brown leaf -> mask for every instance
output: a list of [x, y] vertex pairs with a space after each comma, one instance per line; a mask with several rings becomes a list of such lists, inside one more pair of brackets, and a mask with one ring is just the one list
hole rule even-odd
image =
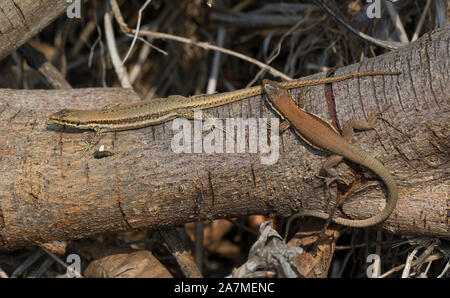
[[307, 277], [311, 271], [317, 264], [319, 260], [314, 258], [310, 253], [305, 253], [301, 254], [297, 254], [294, 258], [296, 268], [302, 277]]
[[111, 255], [94, 261], [90, 263], [84, 273], [84, 277], [97, 278], [101, 277], [114, 278], [169, 278], [173, 277], [163, 265], [153, 256], [151, 252], [142, 250], [128, 254], [121, 254]]

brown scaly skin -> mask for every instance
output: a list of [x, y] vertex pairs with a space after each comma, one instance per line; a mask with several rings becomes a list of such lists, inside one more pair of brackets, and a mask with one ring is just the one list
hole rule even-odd
[[[398, 193], [397, 186], [395, 181], [387, 169], [377, 160], [362, 150], [350, 143], [347, 139], [350, 139], [354, 129], [363, 130], [373, 129], [378, 114], [371, 115], [369, 122], [361, 121], [352, 121], [345, 124], [343, 133], [344, 137], [337, 133], [331, 125], [317, 116], [307, 112], [298, 106], [290, 94], [281, 84], [267, 80], [263, 80], [263, 86], [267, 94], [267, 99], [269, 104], [282, 118], [287, 120], [291, 126], [299, 136], [309, 144], [316, 148], [327, 151], [361, 165], [371, 170], [381, 178], [386, 186], [388, 194], [385, 207], [381, 212], [371, 218], [360, 220], [354, 220], [342, 218], [333, 218], [332, 221], [339, 224], [351, 227], [366, 227], [378, 224], [388, 218], [394, 209], [398, 199]], [[291, 217], [287, 225], [289, 226], [293, 219], [302, 216], [309, 216], [327, 219], [331, 216], [323, 212], [310, 210], [312, 211], [303, 211]]]

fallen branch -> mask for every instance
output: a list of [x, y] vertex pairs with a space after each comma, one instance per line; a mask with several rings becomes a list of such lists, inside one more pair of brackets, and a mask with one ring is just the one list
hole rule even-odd
[[[80, 158], [81, 142], [90, 134], [46, 125], [46, 118], [49, 113], [65, 108], [101, 108], [106, 105], [139, 101], [138, 97], [131, 89], [20, 90], [0, 89], [0, 151], [2, 170], [0, 182], [0, 246], [10, 248], [42, 243], [47, 241], [75, 239], [101, 233], [138, 229], [157, 229], [193, 221], [259, 214], [267, 214], [287, 216], [302, 208], [328, 210], [332, 207], [324, 199], [322, 181], [316, 177], [325, 156], [303, 143], [290, 131], [281, 136], [279, 161], [272, 165], [262, 165], [259, 154], [175, 154], [171, 148], [173, 133], [170, 122], [142, 129], [108, 134], [100, 141], [113, 156], [97, 159], [91, 155]], [[340, 69], [335, 73], [378, 70], [402, 71], [402, 76], [361, 78], [332, 84], [338, 122], [353, 118], [365, 119], [366, 113], [392, 104], [385, 116], [405, 134], [381, 123], [377, 126], [378, 132], [358, 134], [357, 143], [385, 164], [398, 182], [400, 198], [394, 214], [380, 226], [394, 233], [449, 237], [446, 190], [448, 177], [446, 161], [449, 156], [447, 140], [449, 111], [448, 104], [448, 68], [442, 67], [448, 60], [447, 52], [449, 28], [426, 35], [415, 43], [400, 50]], [[370, 172], [357, 168], [351, 175], [365, 186], [347, 199], [342, 209], [351, 218], [370, 217], [384, 205], [384, 187]], [[261, 96], [207, 111], [221, 117], [274, 117], [273, 113], [264, 105]], [[326, 118], [328, 114], [323, 85], [305, 89], [308, 102], [307, 108]], [[348, 169], [344, 162], [338, 171]], [[420, 64], [427, 58], [428, 65]]]

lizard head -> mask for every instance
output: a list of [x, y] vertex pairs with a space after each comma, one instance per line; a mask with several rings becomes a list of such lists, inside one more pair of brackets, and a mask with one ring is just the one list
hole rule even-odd
[[59, 111], [48, 116], [48, 120], [53, 123], [55, 123], [61, 125], [73, 127], [78, 128], [83, 128], [83, 123], [79, 120], [82, 120], [80, 116], [82, 116], [80, 114], [81, 110], [76, 110], [64, 109]]

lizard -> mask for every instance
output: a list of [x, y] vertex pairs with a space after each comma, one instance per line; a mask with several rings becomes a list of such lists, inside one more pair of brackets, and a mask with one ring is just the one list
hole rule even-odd
[[[262, 85], [252, 87], [218, 94], [200, 95], [188, 97], [179, 96], [166, 98], [159, 98], [147, 100], [135, 103], [106, 109], [92, 110], [86, 110], [64, 109], [49, 115], [48, 120], [53, 123], [74, 128], [86, 130], [94, 130], [99, 135], [104, 132], [129, 130], [141, 128], [166, 122], [179, 117], [183, 117], [194, 120], [193, 111], [219, 106], [234, 102], [254, 96], [264, 94], [266, 91]], [[399, 75], [401, 72], [375, 71], [373, 72], [365, 72], [351, 73], [333, 77], [305, 80], [298, 80], [278, 83], [279, 87], [287, 89], [297, 88], [331, 83], [359, 77], [382, 75]], [[391, 203], [388, 209], [393, 209], [396, 203], [391, 199]], [[343, 224], [348, 223], [343, 219], [335, 220]]]
[[[388, 218], [395, 208], [398, 198], [398, 191], [396, 183], [389, 171], [376, 159], [356, 146], [350, 143], [354, 130], [367, 130], [374, 129], [375, 123], [382, 113], [374, 113], [369, 116], [369, 121], [355, 120], [349, 120], [344, 124], [342, 135], [338, 133], [334, 127], [326, 121], [315, 115], [304, 110], [304, 108], [298, 106], [288, 91], [282, 84], [268, 80], [263, 80], [263, 87], [266, 93], [266, 99], [269, 105], [282, 119], [287, 121], [294, 130], [296, 134], [308, 144], [317, 149], [327, 151], [333, 154], [328, 159], [324, 164], [324, 168], [331, 176], [337, 176], [332, 167], [344, 158], [363, 166], [373, 171], [384, 183], [387, 189], [387, 197], [384, 209], [376, 215], [367, 219], [355, 220], [343, 218], [332, 218], [331, 220], [335, 223], [351, 227], [366, 227], [378, 224]], [[310, 216], [324, 219], [328, 219], [331, 215], [320, 211], [311, 210], [309, 211], [302, 211], [294, 215], [288, 220], [287, 227], [289, 227], [292, 221], [296, 218], [304, 216]]]
[[[183, 117], [189, 119], [194, 119], [194, 110], [200, 110], [223, 105], [261, 94], [265, 92], [261, 84], [253, 87], [222, 93], [203, 95], [197, 95], [188, 97], [178, 96], [166, 98], [157, 98], [111, 108], [96, 110], [86, 110], [64, 109], [52, 114], [48, 116], [48, 120], [53, 123], [85, 130], [95, 130], [97, 134], [110, 131], [118, 131], [142, 128], [153, 125], [160, 124], [178, 117]], [[289, 89], [337, 82], [358, 77], [382, 75], [399, 75], [399, 72], [375, 71], [377, 72], [367, 72], [351, 73], [338, 76], [316, 79], [288, 81], [279, 83], [281, 87]]]

